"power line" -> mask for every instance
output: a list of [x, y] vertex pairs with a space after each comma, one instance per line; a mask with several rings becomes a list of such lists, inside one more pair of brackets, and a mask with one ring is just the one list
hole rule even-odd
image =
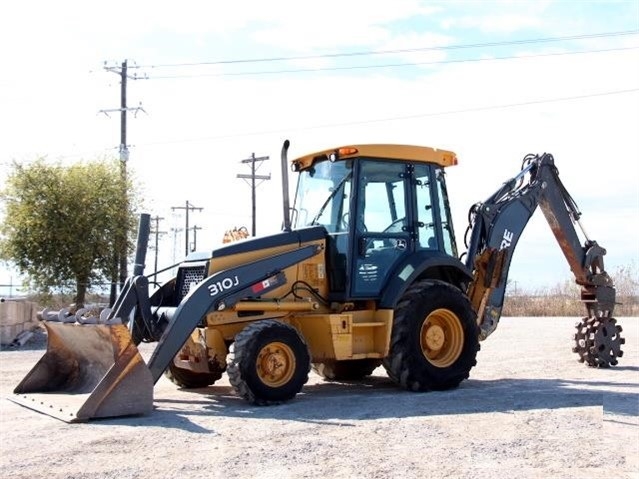
[[429, 113], [421, 113], [417, 114], [385, 118], [367, 120], [341, 123], [336, 125], [319, 126], [314, 128], [324, 128], [338, 126], [344, 126], [403, 120], [436, 116], [442, 116], [483, 111], [493, 110], [535, 105], [540, 104], [553, 103], [578, 100], [606, 96], [635, 92], [639, 92], [639, 88], [631, 89], [581, 95], [559, 98], [540, 100], [534, 100], [523, 102], [508, 104], [478, 107], [455, 110], [444, 111]]
[[139, 147], [164, 145], [216, 140], [240, 137], [265, 135], [269, 134], [288, 133], [292, 131], [304, 131], [354, 125], [398, 121], [420, 118], [443, 116], [520, 107], [542, 104], [573, 101], [607, 96], [627, 94], [639, 92], [638, 88], [620, 90], [594, 93], [574, 96], [550, 98], [523, 102], [475, 107], [460, 109], [400, 116], [338, 123], [316, 125], [305, 127], [296, 127], [285, 129], [257, 131], [188, 139], [147, 143], [138, 145]]
[[[288, 133], [292, 131], [302, 131], [380, 122], [400, 121], [414, 118], [443, 116], [450, 115], [502, 109], [522, 107], [541, 104], [583, 100], [591, 98], [628, 94], [639, 92], [639, 88], [626, 89], [600, 92], [575, 96], [550, 98], [514, 103], [482, 106], [455, 110], [426, 113], [418, 113], [413, 115], [364, 120], [342, 123], [324, 124], [306, 127], [294, 127], [285, 129], [254, 131], [235, 133], [206, 137], [169, 140], [136, 144], [136, 148], [209, 141], [241, 137], [258, 136], [270, 134]], [[90, 153], [98, 153], [115, 150], [114, 148], [95, 149]], [[73, 157], [77, 156], [76, 151], [67, 155], [62, 152], [56, 152], [57, 156], [64, 156]]]
[[175, 79], [188, 78], [211, 77], [264, 75], [284, 74], [310, 72], [333, 71], [353, 70], [383, 68], [391, 68], [417, 66], [480, 62], [493, 61], [559, 56], [599, 53], [604, 53], [639, 49], [639, 46], [624, 47], [596, 50], [587, 50], [572, 52], [560, 52], [540, 54], [520, 55], [486, 58], [457, 59], [436, 61], [399, 63], [375, 65], [359, 65], [313, 68], [303, 69], [271, 70], [240, 72], [210, 73], [151, 76], [144, 77], [148, 80], [161, 79]]
[[257, 63], [315, 59], [338, 58], [347, 57], [380, 55], [429, 51], [451, 50], [529, 44], [534, 43], [543, 43], [576, 40], [624, 36], [639, 34], [639, 30], [627, 30], [625, 31], [609, 32], [590, 34], [583, 34], [566, 36], [504, 41], [438, 46], [421, 47], [401, 49], [383, 50], [372, 50], [353, 52], [292, 56], [240, 59], [220, 60], [184, 63], [140, 65], [134, 68], [172, 68], [192, 66], [218, 65], [248, 63]]

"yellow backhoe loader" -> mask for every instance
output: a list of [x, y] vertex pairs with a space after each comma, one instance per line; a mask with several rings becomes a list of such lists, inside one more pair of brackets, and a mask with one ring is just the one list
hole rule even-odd
[[[445, 179], [445, 168], [458, 164], [456, 155], [449, 151], [409, 145], [358, 145], [329, 149], [287, 161], [288, 140], [282, 148], [283, 230], [271, 236], [241, 239], [204, 253], [192, 253], [179, 265], [176, 276], [151, 292], [143, 268], [149, 231], [149, 215], [141, 216], [134, 272], [111, 310], [104, 311], [100, 318], [47, 313], [44, 323], [48, 333], [48, 351], [15, 389], [14, 401], [70, 422], [151, 412], [154, 384], [164, 374], [181, 388], [209, 387], [226, 372], [237, 394], [257, 405], [277, 404], [292, 399], [305, 385], [311, 367], [327, 380], [364, 378], [381, 365], [397, 385], [412, 391], [453, 389], [469, 376], [481, 343], [498, 327], [512, 253], [525, 226], [538, 206], [542, 209], [580, 287], [587, 314], [578, 324], [572, 349], [587, 366], [604, 367], [617, 364], [624, 339], [614, 317], [615, 289], [603, 266], [604, 249], [585, 235], [579, 221], [581, 213], [561, 182], [551, 154], [526, 155], [521, 171], [484, 201], [471, 207], [465, 255], [458, 255]], [[159, 342], [146, 365], [136, 346], [141, 342]], [[289, 206], [288, 166], [298, 175], [294, 204]], [[581, 241], [574, 225], [580, 228], [586, 241]]]

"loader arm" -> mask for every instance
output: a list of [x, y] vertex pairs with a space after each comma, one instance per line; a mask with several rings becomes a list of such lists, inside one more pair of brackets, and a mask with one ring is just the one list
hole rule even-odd
[[243, 298], [265, 293], [285, 283], [286, 279], [282, 271], [319, 253], [322, 249], [315, 245], [309, 245], [250, 263], [213, 274], [196, 286], [181, 302], [175, 311], [148, 363], [154, 383], [158, 381], [162, 375], [200, 321], [209, 311], [228, 309]]
[[[480, 326], [480, 338], [484, 339], [496, 329], [501, 315], [510, 264], [515, 247], [526, 225], [539, 205], [567, 261], [576, 281], [582, 288], [581, 299], [585, 304], [589, 317], [600, 318], [611, 318], [615, 302], [615, 291], [612, 280], [605, 271], [603, 257], [607, 251], [588, 238], [579, 221], [581, 213], [560, 179], [552, 154], [526, 155], [521, 172], [505, 183], [485, 201], [472, 206], [469, 216], [470, 224], [466, 235], [467, 249], [466, 265], [474, 272], [474, 278], [467, 292], [478, 315]], [[582, 244], [574, 225], [579, 227], [586, 239]]]

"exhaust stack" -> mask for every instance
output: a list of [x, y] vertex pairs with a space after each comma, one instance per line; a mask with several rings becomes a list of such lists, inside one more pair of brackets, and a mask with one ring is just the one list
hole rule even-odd
[[290, 143], [288, 139], [284, 141], [281, 152], [282, 187], [283, 201], [283, 231], [291, 231], [290, 208], [289, 188], [288, 175], [288, 161], [287, 154]]

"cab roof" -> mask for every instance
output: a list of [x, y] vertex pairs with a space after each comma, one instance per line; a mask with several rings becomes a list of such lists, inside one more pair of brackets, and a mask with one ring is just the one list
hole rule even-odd
[[422, 146], [391, 144], [363, 144], [338, 147], [324, 150], [297, 158], [292, 160], [293, 170], [298, 171], [303, 170], [309, 167], [316, 161], [329, 159], [340, 160], [349, 158], [364, 157], [429, 163], [433, 163], [445, 167], [458, 164], [456, 153], [450, 151]]

